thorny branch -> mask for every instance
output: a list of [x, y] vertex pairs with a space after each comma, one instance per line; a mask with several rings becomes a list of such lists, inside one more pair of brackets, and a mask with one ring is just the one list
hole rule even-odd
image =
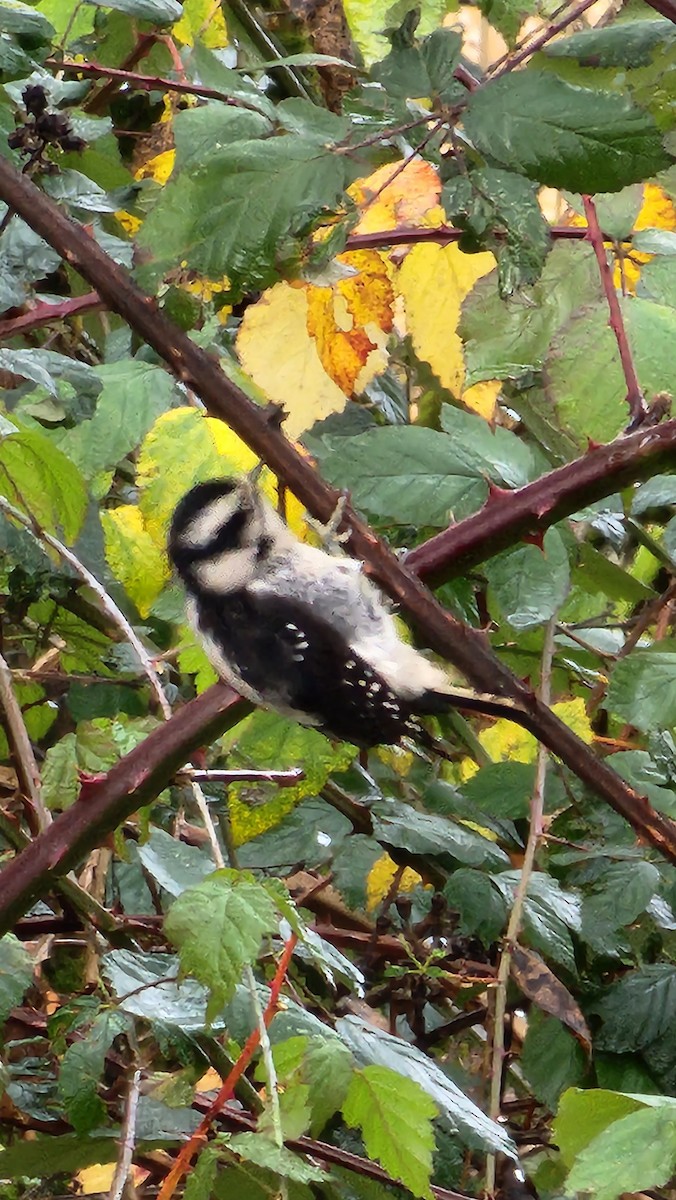
[[[0, 197], [87, 279], [111, 309], [119, 313], [164, 360], [173, 372], [200, 396], [209, 412], [223, 419], [284, 482], [316, 518], [327, 522], [333, 513], [339, 498], [268, 417], [266, 410], [256, 405], [222, 372], [216, 361], [160, 312], [155, 301], [138, 290], [127, 275], [87, 234], [6, 160], [0, 161]], [[381, 585], [404, 609], [428, 644], [455, 665], [479, 691], [496, 693], [515, 706], [514, 716], [585, 782], [626, 818], [635, 830], [671, 860], [676, 862], [676, 828], [597, 756], [493, 654], [484, 635], [454, 619], [346, 504], [344, 522], [350, 532], [350, 545]], [[61, 841], [56, 862], [44, 850], [45, 833], [33, 843], [30, 869], [22, 856], [3, 871], [3, 887], [8, 873], [14, 868], [11, 893], [0, 907], [3, 923], [7, 913], [18, 916], [27, 897], [40, 887], [40, 871], [58, 874], [63, 860], [72, 858], [97, 828], [81, 822], [75, 836], [71, 824], [66, 845]], [[144, 769], [140, 789], [146, 797], [159, 778], [166, 780], [185, 762], [195, 745], [208, 739], [208, 730], [198, 730], [193, 723], [191, 745], [183, 731], [182, 751], [165, 735], [165, 752], [171, 759], [171, 773], [154, 746], [153, 770]], [[94, 803], [108, 830], [116, 825], [107, 804], [126, 805], [128, 798], [115, 789], [137, 785], [127, 777], [130, 755], [94, 790]], [[173, 720], [183, 719], [195, 706], [189, 706]], [[658, 431], [649, 430], [642, 436], [648, 439]], [[127, 812], [139, 805], [132, 800]]]
[[602, 446], [593, 447], [584, 456], [546, 474], [531, 484], [509, 491], [493, 487], [483, 508], [476, 513], [450, 526], [410, 551], [405, 558], [405, 565], [432, 586], [460, 576], [506, 547], [525, 537], [536, 538], [562, 519], [604, 497], [620, 491], [631, 483], [650, 476], [662, 467], [672, 464], [676, 443], [676, 419], [658, 426], [642, 429]]

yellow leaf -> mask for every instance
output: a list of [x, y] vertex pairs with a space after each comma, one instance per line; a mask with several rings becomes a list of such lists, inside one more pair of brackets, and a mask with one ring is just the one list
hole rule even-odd
[[358, 234], [392, 229], [404, 226], [438, 227], [445, 222], [445, 214], [439, 203], [441, 187], [439, 175], [432, 165], [422, 160], [412, 159], [405, 163], [386, 164], [367, 177], [356, 181], [348, 189], [348, 193], [362, 213], [354, 231]]
[[166, 557], [146, 529], [143, 516], [139, 508], [131, 504], [101, 512], [106, 558], [114, 574], [136, 606], [141, 616], [146, 617], [169, 577], [169, 567]]
[[561, 702], [553, 706], [554, 713], [583, 741], [587, 744], [591, 744], [594, 738], [594, 734], [589, 719], [584, 701], [581, 696], [567, 701]]
[[173, 171], [175, 159], [175, 152], [173, 148], [164, 151], [147, 160], [134, 174], [134, 178], [138, 180], [149, 178], [162, 185], [166, 184]]
[[308, 332], [308, 305], [306, 288], [281, 283], [268, 290], [258, 302], [246, 308], [237, 339], [237, 351], [243, 367], [268, 398], [283, 405], [289, 414], [284, 430], [293, 439], [331, 413], [343, 411], [347, 397], [326, 372], [321, 362], [316, 343]]
[[221, 421], [204, 416], [194, 408], [184, 407], [163, 413], [146, 436], [139, 455], [137, 482], [140, 492], [140, 507], [145, 517], [146, 527], [158, 545], [164, 545], [169, 521], [178, 500], [196, 483], [209, 478], [233, 474], [241, 475], [251, 470], [258, 461], [253, 452]]
[[[458, 397], [462, 397], [465, 374], [465, 367], [462, 342], [457, 331], [462, 302], [477, 281], [495, 267], [494, 256], [489, 253], [471, 255], [463, 254], [456, 245], [441, 246], [429, 243], [416, 246], [408, 253], [395, 279], [395, 285], [404, 300], [407, 324], [417, 356], [430, 365], [444, 387]], [[484, 415], [490, 415], [484, 391], [480, 405], [475, 402], [473, 407]]]
[[[535, 760], [538, 743], [533, 735], [511, 721], [500, 719], [479, 735], [479, 741], [492, 761], [507, 761], [529, 763]], [[593, 734], [583, 699], [576, 698], [566, 701], [560, 702], [552, 706], [552, 711], [588, 745], [593, 739]], [[461, 779], [467, 779], [478, 770], [476, 763], [469, 758], [462, 761], [459, 772]]]
[[387, 336], [392, 329], [394, 296], [390, 277], [391, 271], [386, 260], [378, 252], [366, 250], [341, 254], [338, 261], [350, 267], [355, 273], [341, 279], [331, 287], [307, 287], [307, 330], [315, 340], [321, 361], [325, 370], [347, 396], [362, 390], [371, 379], [385, 368]]
[[[367, 881], [367, 911], [372, 911], [386, 896], [391, 886], [398, 868], [396, 864], [386, 852], [373, 863]], [[412, 892], [416, 886], [422, 883], [422, 877], [411, 868], [405, 868], [398, 885], [398, 892]]]
[[[77, 1185], [77, 1194], [94, 1194], [108, 1193], [112, 1184], [116, 1169], [117, 1143], [111, 1139], [111, 1158], [114, 1160], [107, 1164], [98, 1164], [82, 1169], [76, 1173], [75, 1178]], [[133, 1164], [130, 1169], [130, 1182], [132, 1186], [128, 1190], [130, 1194], [136, 1194], [136, 1188], [140, 1188], [143, 1182], [148, 1179], [149, 1173], [147, 1169]]]
[[133, 237], [141, 227], [142, 223], [140, 218], [123, 210], [119, 210], [115, 214], [116, 219], [127, 233]]
[[501, 390], [501, 384], [499, 380], [482, 381], [463, 391], [461, 398], [464, 405], [469, 409], [489, 422], [495, 415], [497, 400]]
[[228, 45], [228, 35], [220, 0], [183, 0], [183, 14], [180, 20], [173, 25], [173, 35], [176, 40], [186, 45], [193, 46], [197, 37], [203, 45], [210, 49], [222, 49]]
[[[116, 1162], [112, 1161], [107, 1164], [97, 1164], [80, 1170], [76, 1176], [80, 1191], [85, 1194], [102, 1193], [109, 1192], [116, 1169]], [[111, 1150], [111, 1158], [115, 1158], [116, 1148], [113, 1143]]]

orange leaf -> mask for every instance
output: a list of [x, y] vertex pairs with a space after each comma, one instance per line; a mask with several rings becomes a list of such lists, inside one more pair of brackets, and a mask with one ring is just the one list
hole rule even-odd
[[387, 261], [376, 251], [362, 250], [341, 255], [338, 260], [354, 272], [330, 287], [309, 287], [307, 297], [307, 326], [309, 334], [315, 339], [320, 359], [326, 371], [346, 395], [362, 390], [368, 380], [384, 368], [387, 336], [392, 327], [394, 295]]

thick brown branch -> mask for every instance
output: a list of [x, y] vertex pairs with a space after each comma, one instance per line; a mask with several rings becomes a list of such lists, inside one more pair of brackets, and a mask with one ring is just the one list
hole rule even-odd
[[409, 552], [405, 559], [406, 566], [431, 586], [459, 577], [494, 554], [528, 536], [540, 534], [567, 516], [637, 480], [653, 475], [662, 466], [666, 469], [673, 466], [676, 443], [676, 419], [659, 426], [641, 430], [589, 451], [582, 457], [551, 472], [532, 483], [510, 492], [492, 492], [483, 509], [443, 531]]
[[646, 0], [650, 7], [676, 24], [676, 0]]
[[2, 870], [0, 893], [0, 933], [7, 932], [32, 903], [72, 868], [95, 846], [100, 844], [124, 819], [156, 797], [199, 746], [210, 743], [248, 710], [234, 692], [223, 684], [217, 684], [182, 709], [165, 725], [158, 728], [99, 780], [84, 781], [78, 801], [58, 818]]
[[[311, 464], [286, 439], [264, 409], [254, 404], [221, 370], [217, 362], [160, 312], [154, 300], [140, 292], [123, 269], [114, 263], [91, 238], [7, 160], [0, 160], [0, 197], [87, 279], [111, 309], [123, 316], [139, 336], [155, 349], [176, 375], [200, 395], [208, 410], [225, 421], [271, 468], [318, 519], [328, 521], [335, 510], [339, 494], [323, 482]], [[591, 788], [599, 794], [630, 822], [638, 833], [676, 863], [676, 827], [653, 808], [604, 763], [493, 654], [483, 633], [455, 621], [347, 505], [344, 513], [352, 550], [364, 561], [387, 592], [403, 607], [432, 649], [451, 661], [479, 691], [490, 692], [513, 700], [521, 711], [517, 718]], [[180, 766], [166, 730], [164, 734], [173, 770]], [[48, 859], [44, 865], [51, 871], [60, 864]], [[19, 915], [22, 905], [14, 903], [13, 913]], [[156, 769], [164, 776], [165, 762]]]

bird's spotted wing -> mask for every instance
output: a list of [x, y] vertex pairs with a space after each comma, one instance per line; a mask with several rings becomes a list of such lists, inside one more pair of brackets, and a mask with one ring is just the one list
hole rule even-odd
[[347, 640], [309, 606], [278, 595], [243, 591], [221, 596], [202, 595], [199, 605], [199, 628], [206, 639], [220, 647], [224, 658], [234, 665], [239, 676], [270, 707], [306, 714], [310, 722], [333, 737], [365, 747], [398, 742], [403, 735], [415, 735], [417, 728], [409, 701], [400, 701], [376, 671], [351, 648]]

